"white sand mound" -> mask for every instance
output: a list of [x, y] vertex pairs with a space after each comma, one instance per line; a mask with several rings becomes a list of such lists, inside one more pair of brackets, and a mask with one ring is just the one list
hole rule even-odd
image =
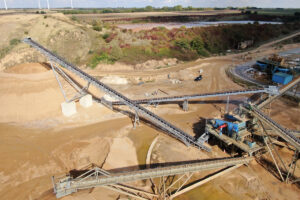
[[126, 78], [122, 78], [117, 76], [107, 76], [103, 78], [102, 77], [101, 82], [102, 82], [106, 84], [111, 84], [120, 85], [124, 85], [128, 84], [128, 80]]
[[115, 98], [107, 94], [106, 94], [102, 97], [107, 101], [111, 101], [109, 102], [116, 101], [117, 101]]

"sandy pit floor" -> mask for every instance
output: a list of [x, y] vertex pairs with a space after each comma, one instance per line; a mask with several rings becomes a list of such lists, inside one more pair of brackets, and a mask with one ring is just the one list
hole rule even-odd
[[[51, 176], [64, 174], [73, 169], [80, 169], [92, 163], [107, 170], [130, 167], [134, 169], [143, 168], [145, 163], [148, 148], [156, 136], [160, 138], [154, 147], [151, 157], [151, 163], [161, 163], [229, 156], [216, 146], [212, 146], [213, 151], [211, 154], [188, 147], [163, 133], [143, 123], [135, 129], [132, 129], [132, 120], [119, 112], [114, 112], [103, 106], [94, 102], [91, 108], [82, 108], [77, 101], [77, 114], [68, 118], [62, 116], [60, 106], [64, 99], [54, 75], [46, 64], [30, 63], [12, 67], [0, 72], [0, 157], [1, 161], [0, 170], [0, 199], [56, 199], [52, 191]], [[226, 76], [225, 69], [233, 63], [233, 59], [237, 62], [243, 62], [243, 58], [240, 54], [220, 57], [204, 59], [163, 69], [127, 71], [125, 66], [118, 71], [107, 72], [86, 70], [90, 74], [97, 77], [103, 77], [108, 75], [119, 76], [128, 80], [128, 84], [120, 85], [109, 85], [131, 99], [211, 92], [239, 89], [243, 88], [234, 83]], [[253, 162], [250, 168], [244, 166], [223, 177], [187, 193], [177, 199], [299, 199], [299, 189], [294, 185], [287, 185], [281, 182], [259, 165]], [[176, 104], [152, 106], [145, 107], [192, 135], [197, 134], [199, 121], [208, 118], [219, 116], [224, 112], [226, 104], [226, 98], [211, 98], [204, 101], [190, 101], [189, 106], [189, 111], [185, 112]], [[299, 130], [299, 107], [281, 100], [276, 100], [272, 105], [271, 117], [285, 127]], [[78, 200], [87, 199], [116, 199], [125, 196], [102, 188], [96, 188], [92, 190], [85, 190], [62, 199], [74, 199]], [[245, 100], [248, 96], [236, 96], [231, 98], [230, 110], [234, 109], [239, 103]], [[88, 91], [99, 98], [105, 95], [91, 86]], [[251, 56], [273, 53], [274, 49], [266, 49], [262, 52], [253, 51]], [[284, 148], [278, 151], [290, 159], [293, 152]], [[201, 68], [203, 80], [195, 83], [192, 78], [198, 74]], [[74, 91], [63, 82], [69, 98], [74, 95]], [[136, 182], [138, 186], [148, 188], [149, 182]], [[71, 73], [69, 74], [82, 85], [87, 84]], [[167, 77], [181, 81], [174, 84]], [[198, 173], [196, 177], [202, 177], [207, 173]], [[295, 48], [294, 44], [283, 48]], [[125, 109], [123, 105], [120, 109]]]

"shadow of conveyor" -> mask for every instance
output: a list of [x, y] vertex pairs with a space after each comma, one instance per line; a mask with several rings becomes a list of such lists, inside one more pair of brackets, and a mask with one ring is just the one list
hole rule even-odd
[[[231, 157], [226, 157], [224, 158], [214, 158], [197, 160], [193, 160], [174, 162], [156, 163], [152, 163], [150, 169], [149, 168], [148, 166], [144, 164], [140, 165], [134, 165], [126, 167], [112, 169], [110, 170], [105, 170], [108, 172], [113, 175], [115, 174], [126, 173], [135, 172], [139, 170], [149, 170], [153, 169], [157, 168], [168, 167], [175, 167], [181, 165], [187, 165], [197, 163], [203, 163], [209, 161], [222, 161], [233, 158]], [[69, 171], [69, 175], [73, 178], [79, 177], [81, 175], [90, 171], [94, 168], [92, 167], [88, 169], [73, 169]], [[95, 166], [97, 165], [92, 165]]]

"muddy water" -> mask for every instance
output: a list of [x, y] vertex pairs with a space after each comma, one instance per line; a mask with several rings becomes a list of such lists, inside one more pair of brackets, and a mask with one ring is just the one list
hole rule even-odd
[[214, 186], [213, 182], [211, 182], [199, 187], [194, 189], [190, 191], [175, 198], [177, 200], [237, 200], [241, 198], [236, 198], [231, 195], [227, 194], [226, 192], [219, 188]]

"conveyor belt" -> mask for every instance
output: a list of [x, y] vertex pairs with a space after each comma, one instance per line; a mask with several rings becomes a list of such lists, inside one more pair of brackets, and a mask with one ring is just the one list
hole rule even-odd
[[64, 179], [60, 179], [57, 183], [54, 183], [54, 191], [57, 197], [62, 197], [77, 191], [77, 190], [82, 189], [92, 188], [100, 186], [123, 183], [152, 178], [182, 174], [201, 171], [222, 168], [236, 165], [241, 164], [247, 164], [254, 158], [250, 157], [243, 157], [241, 158], [232, 158], [214, 159], [207, 161], [200, 161], [193, 163], [184, 164], [176, 165], [169, 167], [160, 167], [152, 169], [139, 170], [135, 171], [110, 174], [110, 176], [102, 175], [96, 171], [101, 169], [97, 168], [88, 172], [81, 176], [74, 179], [71, 177], [65, 177]]
[[[268, 89], [261, 88], [263, 89], [242, 90], [229, 91], [223, 92], [207, 93], [190, 95], [174, 96], [170, 97], [154, 98], [148, 99], [132, 100], [134, 103], [139, 104], [145, 104], [160, 103], [165, 102], [180, 101], [196, 99], [205, 98], [215, 97], [226, 96], [236, 95], [247, 94], [270, 92], [269, 91]], [[123, 105], [123, 102], [119, 101], [117, 102], [112, 102], [113, 105]]]
[[95, 86], [104, 92], [119, 100], [139, 114], [143, 116], [156, 125], [187, 145], [192, 145], [198, 148], [203, 149], [207, 151], [212, 151], [202, 143], [197, 143], [193, 137], [180, 129], [171, 124], [165, 120], [144, 108], [133, 102], [129, 99], [113, 89], [99, 81], [96, 78], [92, 77], [83, 71], [71, 64], [66, 61], [62, 58], [56, 55], [39, 44], [30, 38], [24, 38], [24, 42], [30, 45], [35, 48], [51, 60], [59, 64]]
[[262, 112], [256, 108], [252, 106], [250, 110], [255, 116], [263, 122], [270, 126], [273, 130], [274, 129], [276, 134], [277, 134], [287, 142], [293, 146], [299, 151], [300, 151], [300, 139], [295, 136], [295, 135], [291, 133], [286, 129], [285, 129]]
[[280, 88], [279, 93], [279, 94], [272, 96], [268, 98], [257, 106], [258, 109], [260, 109], [267, 105], [284, 94], [287, 91], [293, 87], [300, 82], [300, 76], [298, 76], [298, 77], [288, 84]]

